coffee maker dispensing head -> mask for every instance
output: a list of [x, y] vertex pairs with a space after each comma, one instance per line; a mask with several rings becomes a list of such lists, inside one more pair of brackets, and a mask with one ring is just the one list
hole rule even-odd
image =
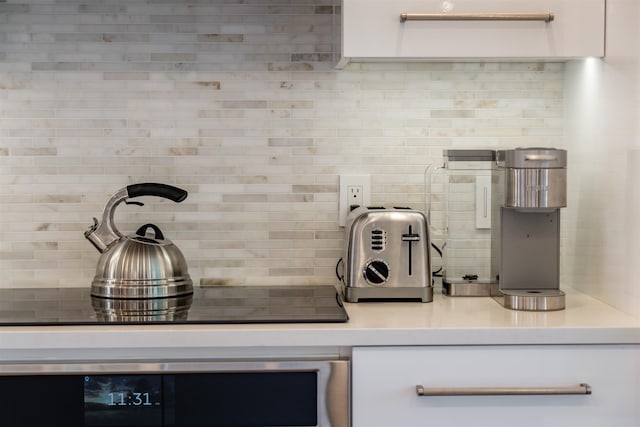
[[492, 185], [495, 239], [492, 243], [492, 275], [498, 280], [498, 292], [494, 297], [507, 308], [515, 310], [538, 311], [560, 310], [565, 308], [565, 294], [560, 289], [560, 209], [567, 206], [567, 151], [551, 148], [517, 148], [497, 152], [496, 168]]

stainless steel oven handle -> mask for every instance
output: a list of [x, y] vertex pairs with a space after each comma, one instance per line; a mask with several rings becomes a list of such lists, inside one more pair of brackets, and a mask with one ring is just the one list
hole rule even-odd
[[441, 396], [507, 396], [530, 395], [590, 395], [592, 392], [591, 388], [587, 383], [582, 383], [576, 386], [558, 387], [471, 387], [449, 388], [425, 388], [421, 385], [416, 385], [416, 392], [418, 396], [430, 397]]
[[552, 22], [555, 18], [554, 13], [432, 13], [428, 14], [420, 13], [400, 13], [400, 22], [413, 21], [542, 21], [546, 23]]

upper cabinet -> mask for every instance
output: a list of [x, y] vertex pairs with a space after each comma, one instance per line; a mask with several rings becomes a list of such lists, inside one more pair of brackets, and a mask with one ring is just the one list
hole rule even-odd
[[561, 60], [591, 56], [604, 57], [605, 25], [605, 0], [342, 0], [342, 59], [337, 67], [344, 66], [348, 61], [409, 60], [428, 60], [445, 59], [456, 60], [479, 59], [520, 60]]

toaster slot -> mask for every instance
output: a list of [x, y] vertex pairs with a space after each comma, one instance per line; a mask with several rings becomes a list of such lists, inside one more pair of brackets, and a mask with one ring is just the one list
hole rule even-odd
[[412, 246], [413, 242], [420, 242], [420, 235], [412, 232], [412, 227], [410, 224], [408, 228], [408, 233], [404, 233], [402, 236], [402, 241], [408, 242], [408, 276], [412, 276]]

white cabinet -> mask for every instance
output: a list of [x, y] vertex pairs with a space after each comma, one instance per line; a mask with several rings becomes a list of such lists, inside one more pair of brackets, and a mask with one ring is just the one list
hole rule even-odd
[[[562, 59], [591, 56], [604, 57], [605, 0], [354, 0], [342, 0], [342, 50], [343, 64], [350, 60], [390, 60], [491, 58], [502, 59]], [[437, 15], [429, 18], [438, 20], [409, 20], [401, 23], [401, 14], [409, 14], [410, 19], [420, 14]], [[544, 22], [550, 13], [554, 16], [552, 21]]]
[[[520, 346], [369, 347], [354, 348], [352, 362], [352, 407], [353, 427], [471, 427], [565, 427], [570, 426], [593, 427], [638, 427], [640, 421], [640, 345], [609, 345], [537, 346]], [[579, 385], [584, 383], [591, 387], [592, 394], [560, 395], [509, 395], [420, 397], [415, 390], [418, 384], [428, 389], [451, 388], [459, 392], [461, 388], [472, 388], [473, 393], [495, 387], [520, 392], [525, 388], [552, 390], [568, 387], [582, 389]]]

